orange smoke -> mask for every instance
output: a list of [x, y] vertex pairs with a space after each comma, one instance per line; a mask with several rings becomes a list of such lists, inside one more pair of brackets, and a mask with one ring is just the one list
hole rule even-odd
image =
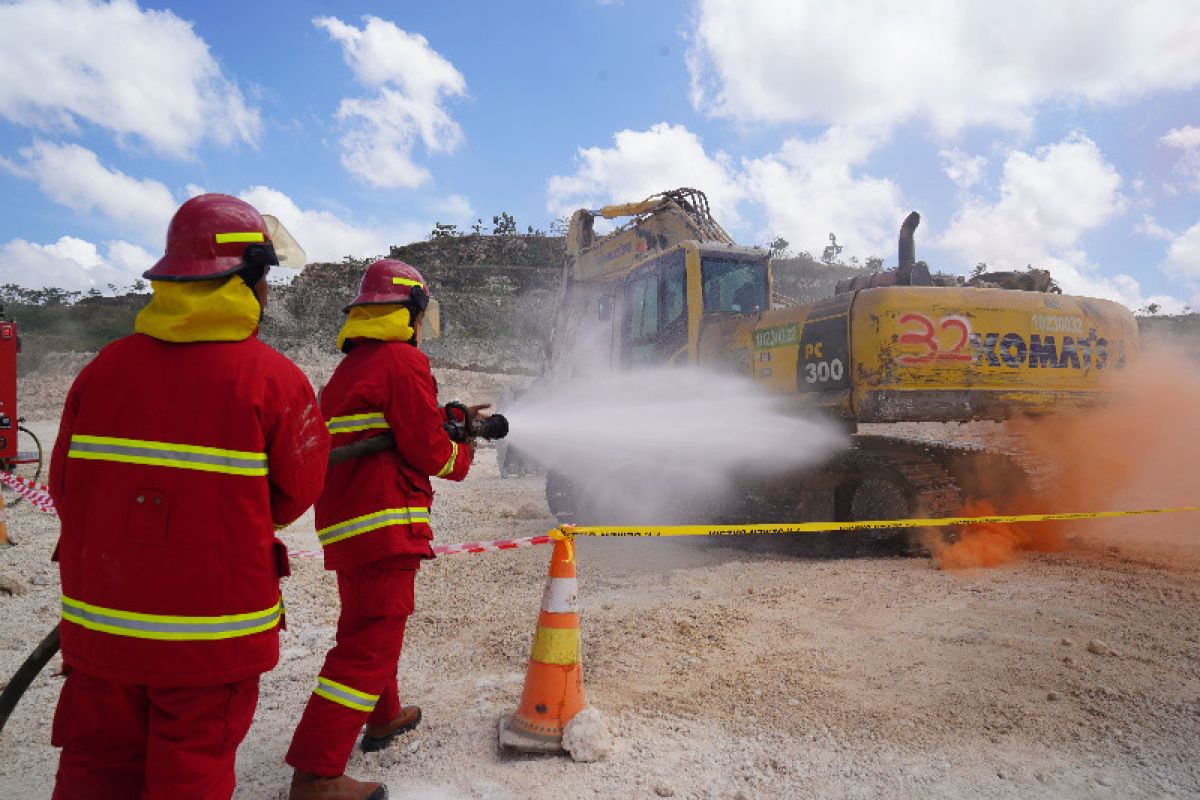
[[[1158, 345], [1143, 351], [1131, 366], [1109, 374], [1108, 400], [1102, 405], [1069, 414], [1011, 420], [996, 437], [1011, 443], [1015, 435], [1021, 447], [1047, 465], [1045, 484], [1035, 493], [999, 487], [964, 504], [963, 516], [1003, 513], [1078, 512], [1200, 505], [1200, 375], [1194, 362], [1166, 346]], [[940, 569], [991, 566], [1013, 561], [1023, 551], [1057, 550], [1070, 543], [1104, 539], [1119, 541], [1122, 546], [1156, 545], [1200, 547], [1200, 514], [1173, 514], [1115, 521], [1088, 520], [1004, 525], [987, 524], [960, 528], [956, 542], [947, 543], [939, 536], [928, 536], [926, 541]]]
[[[996, 566], [1012, 562], [1020, 551], [1048, 552], [1062, 549], [1065, 543], [1065, 535], [1060, 522], [1030, 524], [985, 523], [957, 528], [957, 540], [948, 543], [937, 533], [931, 533], [928, 544], [940, 569], [959, 569]], [[1023, 513], [1007, 509], [1003, 512], [990, 500], [967, 500], [959, 514], [963, 516], [992, 516], [1004, 513]]]

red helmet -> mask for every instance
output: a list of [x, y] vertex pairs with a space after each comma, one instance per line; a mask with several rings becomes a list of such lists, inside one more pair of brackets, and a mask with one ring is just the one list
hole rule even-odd
[[204, 194], [189, 199], [175, 213], [168, 228], [165, 254], [143, 277], [153, 280], [184, 282], [217, 279], [249, 268], [261, 268], [279, 264], [264, 219], [251, 205], [237, 198], [222, 194]]
[[363, 305], [386, 304], [403, 304], [410, 303], [415, 306], [417, 311], [424, 311], [429, 301], [428, 287], [423, 277], [415, 268], [401, 261], [393, 259], [382, 259], [370, 264], [363, 276], [358, 294], [344, 310]]

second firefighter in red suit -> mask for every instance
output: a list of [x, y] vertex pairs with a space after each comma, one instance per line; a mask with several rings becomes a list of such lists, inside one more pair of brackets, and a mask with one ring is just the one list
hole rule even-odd
[[53, 724], [51, 742], [62, 749], [53, 797], [57, 800], [229, 799], [235, 789], [235, 751], [249, 729], [257, 700], [259, 675], [276, 665], [283, 612], [279, 578], [288, 572], [286, 550], [273, 531], [299, 517], [321, 491], [330, 440], [307, 379], [292, 363], [256, 338], [266, 292], [266, 271], [278, 261], [265, 221], [253, 207], [231, 196], [210, 194], [187, 200], [170, 222], [165, 256], [146, 274], [153, 286], [153, 299], [137, 318], [134, 333], [107, 346], [80, 372], [67, 397], [50, 469], [50, 488], [63, 526], [57, 550], [62, 586], [61, 645], [66, 676]]
[[420, 327], [429, 297], [427, 285], [417, 270], [402, 262], [386, 259], [369, 265], [339, 336], [338, 346], [346, 355], [321, 393], [320, 402], [336, 447], [388, 431], [395, 439], [394, 449], [330, 466], [324, 492], [316, 505], [316, 523], [326, 568], [336, 572], [341, 608], [334, 647], [328, 654], [285, 759], [295, 769], [290, 798], [354, 799], [379, 797], [380, 784], [355, 781], [342, 773], [364, 723], [363, 750], [379, 749], [420, 722], [420, 708], [400, 704], [396, 673], [406, 622], [414, 607], [414, 578], [422, 560], [432, 558], [430, 512], [433, 496], [431, 476], [461, 482], [470, 468], [474, 447], [452, 441], [443, 427], [444, 413], [437, 403], [437, 387], [427, 358], [418, 348]]

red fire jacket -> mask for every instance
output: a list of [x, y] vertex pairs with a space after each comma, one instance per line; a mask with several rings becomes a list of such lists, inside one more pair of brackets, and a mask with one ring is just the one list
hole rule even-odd
[[69, 392], [51, 462], [50, 489], [63, 524], [58, 549], [63, 591], [62, 651], [65, 663], [102, 678], [146, 685], [202, 685], [235, 681], [270, 670], [277, 661], [282, 608], [279, 577], [287, 573], [286, 547], [274, 538], [274, 526], [290, 523], [313, 503], [321, 490], [330, 441], [307, 379], [290, 361], [253, 337], [237, 342], [170, 343], [137, 333], [109, 345], [81, 372]]
[[330, 466], [324, 491], [316, 505], [316, 523], [327, 569], [344, 570], [393, 555], [411, 555], [416, 560], [432, 557], [429, 511], [433, 496], [430, 475], [460, 482], [469, 470], [472, 454], [469, 447], [452, 442], [442, 426], [444, 415], [437, 403], [437, 387], [426, 356], [411, 343], [361, 339], [340, 363], [320, 397], [335, 448], [390, 429], [397, 443], [394, 449]]

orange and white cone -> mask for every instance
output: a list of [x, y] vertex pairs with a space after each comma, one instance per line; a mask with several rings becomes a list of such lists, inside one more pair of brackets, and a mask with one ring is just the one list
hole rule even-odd
[[556, 753], [562, 751], [562, 737], [565, 726], [584, 706], [574, 550], [570, 539], [556, 538], [521, 700], [515, 713], [501, 718], [499, 726], [500, 748], [526, 752]]

